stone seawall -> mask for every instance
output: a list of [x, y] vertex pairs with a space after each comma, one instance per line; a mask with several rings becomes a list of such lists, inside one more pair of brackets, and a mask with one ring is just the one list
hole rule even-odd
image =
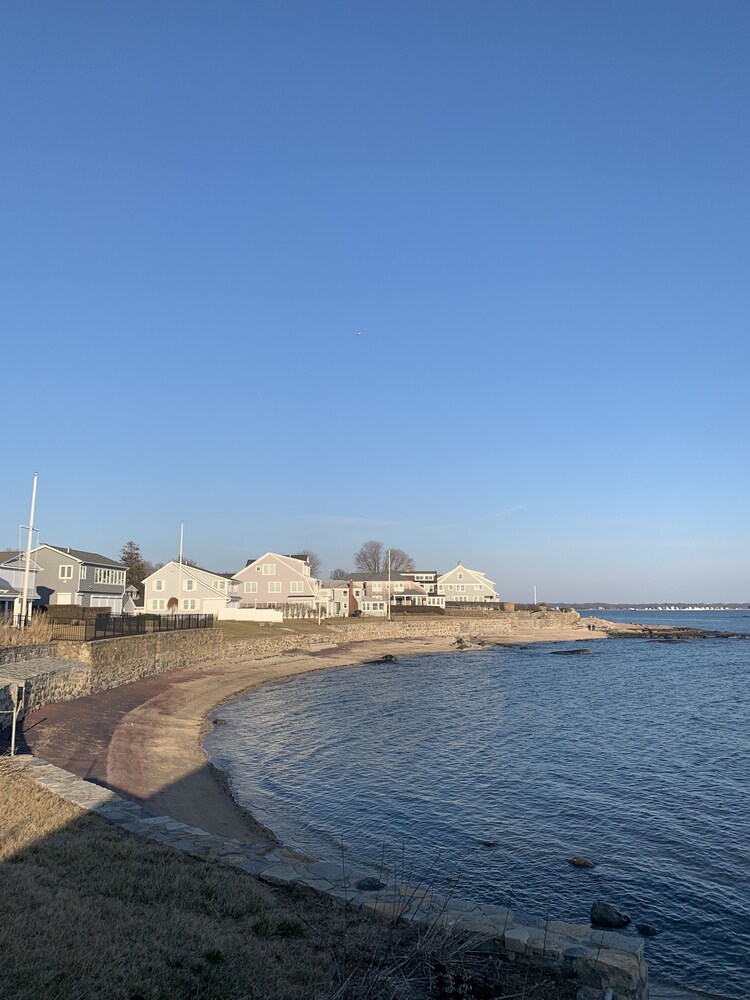
[[285, 633], [241, 639], [226, 639], [218, 628], [148, 634], [100, 640], [93, 642], [60, 641], [0, 651], [0, 714], [0, 730], [9, 725], [15, 688], [20, 684], [25, 687], [24, 714], [50, 704], [113, 688], [145, 677], [182, 667], [214, 663], [224, 659], [237, 660], [271, 657], [294, 651], [306, 652], [357, 642], [438, 637], [504, 637], [519, 631], [544, 631], [566, 629], [583, 624], [576, 612], [512, 612], [477, 618], [418, 618], [393, 621], [331, 619], [324, 632], [312, 634]]
[[404, 920], [428, 929], [438, 928], [486, 952], [521, 966], [545, 970], [552, 976], [576, 984], [576, 1000], [601, 1000], [607, 993], [614, 1000], [649, 1000], [649, 987], [643, 940], [584, 925], [534, 917], [503, 907], [442, 895], [421, 884], [403, 884], [395, 866], [377, 865], [353, 869], [342, 857], [334, 861], [321, 860], [286, 847], [224, 839], [166, 816], [153, 816], [142, 806], [39, 759], [25, 757], [20, 759], [29, 776], [39, 785], [139, 837], [255, 877], [269, 885], [316, 892], [340, 904], [380, 914], [391, 921]]

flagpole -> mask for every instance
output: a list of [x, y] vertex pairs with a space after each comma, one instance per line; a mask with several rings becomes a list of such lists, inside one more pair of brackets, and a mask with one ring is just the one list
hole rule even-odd
[[183, 554], [184, 522], [180, 522], [180, 535], [179, 558], [178, 590], [177, 608], [177, 612], [179, 615], [180, 609], [182, 578]]
[[23, 588], [22, 612], [19, 627], [26, 627], [28, 611], [28, 588], [33, 531], [38, 474], [35, 470], [33, 480], [31, 508], [26, 553]]

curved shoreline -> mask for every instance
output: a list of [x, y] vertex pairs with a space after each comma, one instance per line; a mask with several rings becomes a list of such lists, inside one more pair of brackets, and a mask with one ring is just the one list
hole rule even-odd
[[[154, 813], [166, 815], [224, 837], [275, 845], [276, 836], [233, 799], [225, 774], [209, 763], [200, 743], [211, 725], [207, 717], [218, 707], [260, 685], [315, 670], [353, 666], [387, 655], [418, 655], [456, 650], [454, 636], [407, 638], [382, 638], [344, 643], [311, 652], [291, 651], [268, 657], [231, 660], [172, 670], [67, 702], [52, 704], [25, 717], [23, 737], [30, 752], [85, 779], [97, 782], [141, 804]], [[514, 643], [577, 641], [606, 637], [574, 629], [520, 632], [497, 639]]]

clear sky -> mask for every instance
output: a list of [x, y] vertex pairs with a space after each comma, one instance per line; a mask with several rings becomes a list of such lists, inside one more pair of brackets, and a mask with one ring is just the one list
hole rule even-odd
[[0, 547], [17, 545], [19, 523], [27, 523], [33, 470], [39, 470], [37, 518], [42, 540], [115, 555], [132, 538], [152, 561], [174, 557], [184, 519], [186, 555], [216, 570], [235, 570], [265, 550], [317, 549], [326, 569], [351, 566], [354, 549], [371, 537], [405, 549], [425, 568], [446, 569], [458, 560], [487, 572], [507, 599], [590, 600], [750, 600], [748, 419], [750, 3], [745, 0], [423, 0], [214, 2], [8, 0], [0, 13], [1, 206], [0, 225], [2, 420]]

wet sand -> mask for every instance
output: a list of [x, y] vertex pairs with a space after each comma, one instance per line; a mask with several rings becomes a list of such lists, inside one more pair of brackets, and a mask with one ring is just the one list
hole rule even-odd
[[[227, 661], [166, 672], [101, 693], [50, 706], [30, 714], [24, 721], [21, 748], [88, 780], [94, 781], [142, 804], [155, 814], [168, 816], [227, 838], [274, 843], [273, 835], [233, 801], [223, 774], [209, 764], [199, 744], [210, 726], [207, 718], [214, 708], [262, 684], [316, 670], [337, 668], [377, 659], [389, 653], [398, 656], [455, 651], [453, 637], [356, 642], [309, 653], [293, 652], [268, 658]], [[562, 630], [518, 632], [510, 636], [497, 636], [498, 642], [518, 644], [605, 639], [605, 632], [590, 632], [580, 626]]]

